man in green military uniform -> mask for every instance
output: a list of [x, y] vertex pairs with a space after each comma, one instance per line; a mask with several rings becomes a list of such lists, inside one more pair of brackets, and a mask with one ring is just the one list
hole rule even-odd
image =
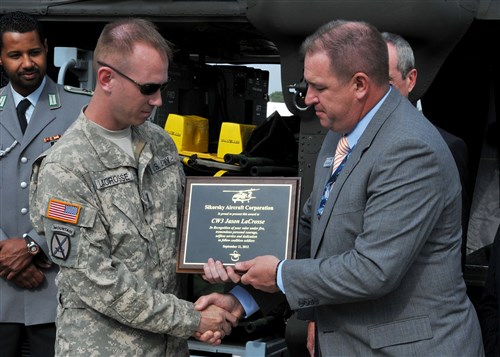
[[[2, 357], [20, 356], [24, 337], [28, 337], [30, 350], [38, 356], [54, 356], [56, 293], [55, 278], [59, 267], [47, 262], [48, 248], [44, 238], [33, 229], [29, 217], [29, 183], [32, 164], [37, 157], [53, 145], [76, 119], [84, 105], [88, 103], [90, 96], [81, 94], [75, 94], [52, 81], [46, 74], [48, 45], [43, 29], [37, 20], [21, 11], [4, 14], [0, 20], [0, 62], [9, 84], [0, 89], [0, 349]], [[22, 107], [26, 102], [22, 116], [17, 114], [17, 109]]]

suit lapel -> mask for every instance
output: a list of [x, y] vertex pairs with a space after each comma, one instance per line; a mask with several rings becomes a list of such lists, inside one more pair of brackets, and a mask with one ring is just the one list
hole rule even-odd
[[[353, 171], [360, 161], [363, 155], [370, 147], [376, 136], [384, 124], [401, 100], [402, 96], [393, 89], [362, 134], [357, 143], [333, 187], [324, 209], [322, 217], [318, 221], [317, 217], [311, 217], [318, 222], [312, 227], [311, 256], [315, 258], [324, 235], [325, 230], [331, 219], [332, 212], [337, 204], [341, 205], [343, 202], [338, 200], [340, 194], [344, 185], [349, 184], [349, 180], [356, 180], [355, 174], [351, 177]], [[319, 186], [315, 193], [318, 203], [320, 200], [324, 184], [320, 191]], [[337, 133], [335, 141], [335, 147], [340, 137]], [[335, 225], [335, 222], [330, 223]]]

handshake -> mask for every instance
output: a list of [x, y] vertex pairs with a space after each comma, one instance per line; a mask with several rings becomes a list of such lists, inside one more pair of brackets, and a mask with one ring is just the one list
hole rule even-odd
[[239, 319], [243, 316], [244, 312], [243, 306], [233, 295], [229, 294], [212, 293], [212, 294], [200, 297], [195, 303], [195, 309], [201, 312], [201, 319], [197, 330], [192, 336], [203, 342], [216, 345], [220, 344], [223, 338], [231, 333], [232, 328], [237, 326]]
[[[239, 300], [234, 296], [230, 294], [225, 294], [213, 293], [208, 295], [200, 297], [195, 303], [195, 309], [201, 312], [201, 320], [197, 330], [193, 335], [197, 339], [204, 342], [216, 345], [220, 344], [223, 338], [231, 333], [232, 328], [237, 326], [239, 320], [245, 312], [243, 307]], [[268, 292], [276, 292], [280, 291], [276, 284], [276, 268], [279, 262], [278, 258], [271, 256], [261, 256], [246, 262], [237, 263], [234, 268], [230, 267], [225, 268], [221, 262], [210, 259], [204, 266], [204, 270], [203, 279], [211, 283], [224, 283], [228, 282], [248, 284], [257, 289]]]

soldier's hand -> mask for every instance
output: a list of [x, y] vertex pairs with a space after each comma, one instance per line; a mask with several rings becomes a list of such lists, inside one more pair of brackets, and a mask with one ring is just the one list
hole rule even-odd
[[44, 269], [48, 269], [52, 267], [52, 262], [46, 258], [45, 254], [41, 251], [39, 251], [41, 252], [34, 257], [32, 262], [39, 268]]
[[231, 333], [232, 327], [236, 325], [238, 320], [235, 316], [225, 310], [214, 305], [210, 305], [201, 312], [202, 316], [200, 323], [197, 330], [193, 336], [204, 342], [217, 345], [221, 343], [222, 338]]
[[43, 282], [44, 278], [44, 273], [33, 264], [30, 264], [23, 270], [16, 275], [12, 280], [17, 285], [26, 289], [33, 289], [39, 286]]
[[27, 249], [25, 240], [22, 238], [12, 238], [0, 241], [0, 276], [12, 280], [15, 276], [29, 265], [32, 261], [32, 255], [30, 255]]
[[235, 316], [237, 320], [233, 327], [235, 327], [238, 321], [243, 315], [245, 311], [243, 307], [239, 301], [236, 297], [230, 294], [225, 294], [213, 293], [208, 295], [202, 296], [195, 302], [195, 308], [200, 311], [211, 305], [215, 305], [225, 310]]

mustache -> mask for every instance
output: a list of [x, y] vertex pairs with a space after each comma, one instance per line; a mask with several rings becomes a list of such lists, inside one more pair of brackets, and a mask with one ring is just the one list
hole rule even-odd
[[30, 68], [26, 69], [25, 69], [19, 72], [19, 74], [20, 76], [28, 74], [31, 74], [40, 73], [39, 69], [35, 67]]

